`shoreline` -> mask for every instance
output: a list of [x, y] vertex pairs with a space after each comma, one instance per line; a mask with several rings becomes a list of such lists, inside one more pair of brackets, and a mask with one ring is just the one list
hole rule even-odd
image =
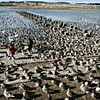
[[[11, 8], [15, 8], [16, 10], [16, 8], [25, 9], [49, 9], [47, 10], [52, 9], [52, 10], [55, 9], [53, 10], [57, 9], [68, 10], [100, 10], [100, 8], [97, 8], [97, 6], [72, 6], [68, 5], [66, 6], [60, 5], [62, 6], [58, 5], [37, 5], [39, 6], [33, 5], [14, 5], [10, 6], [7, 7]], [[0, 6], [0, 7], [4, 7], [5, 6]]]

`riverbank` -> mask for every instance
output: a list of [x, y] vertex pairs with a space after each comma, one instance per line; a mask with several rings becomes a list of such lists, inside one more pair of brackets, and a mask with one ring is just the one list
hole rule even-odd
[[30, 8], [39, 9], [62, 9], [65, 10], [63, 9], [67, 10], [65, 9], [70, 10], [82, 10], [80, 9], [85, 10], [100, 10], [100, 7], [96, 6], [80, 5], [66, 5], [52, 4], [38, 5], [31, 5], [21, 4], [18, 4], [14, 5], [12, 7], [10, 6], [12, 8], [23, 8], [21, 9], [25, 8], [29, 8], [32, 9]]

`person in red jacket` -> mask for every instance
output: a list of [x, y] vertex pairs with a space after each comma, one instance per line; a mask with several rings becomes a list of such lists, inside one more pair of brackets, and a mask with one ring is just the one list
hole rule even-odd
[[7, 52], [9, 59], [15, 59], [14, 54], [15, 56], [16, 49], [14, 45], [15, 44], [10, 43], [8, 47], [8, 48]]

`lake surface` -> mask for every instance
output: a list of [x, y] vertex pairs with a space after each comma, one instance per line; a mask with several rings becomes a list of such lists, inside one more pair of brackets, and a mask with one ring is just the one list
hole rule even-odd
[[66, 22], [68, 21], [73, 22], [89, 23], [93, 23], [96, 24], [96, 23], [100, 24], [100, 10], [61, 10], [47, 9], [15, 9], [4, 7], [0, 7], [0, 12], [9, 12], [22, 11], [26, 11], [36, 14], [49, 18], [53, 19], [54, 20], [60, 20]]
[[44, 16], [48, 18], [51, 18], [55, 20], [68, 21], [76, 22], [89, 23], [100, 23], [100, 10], [45, 10], [41, 9], [43, 10], [31, 10], [30, 12], [40, 15]]

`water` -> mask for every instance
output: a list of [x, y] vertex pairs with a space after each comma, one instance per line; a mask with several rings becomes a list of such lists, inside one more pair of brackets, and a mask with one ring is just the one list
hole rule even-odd
[[8, 12], [22, 11], [26, 11], [36, 14], [41, 15], [45, 17], [50, 18], [54, 20], [60, 20], [66, 22], [68, 21], [73, 22], [88, 23], [98, 24], [97, 23], [99, 24], [100, 22], [100, 10], [60, 10], [48, 9], [50, 10], [46, 9], [10, 9], [6, 7], [2, 7], [4, 8], [0, 8], [0, 12], [5, 11], [6, 12], [10, 11]]
[[30, 10], [30, 12], [40, 15], [44, 16], [48, 18], [52, 18], [54, 20], [60, 20], [65, 22], [70, 21], [74, 22], [89, 23], [98, 23], [99, 22], [100, 24], [100, 10], [50, 10], [39, 9], [35, 10]]

